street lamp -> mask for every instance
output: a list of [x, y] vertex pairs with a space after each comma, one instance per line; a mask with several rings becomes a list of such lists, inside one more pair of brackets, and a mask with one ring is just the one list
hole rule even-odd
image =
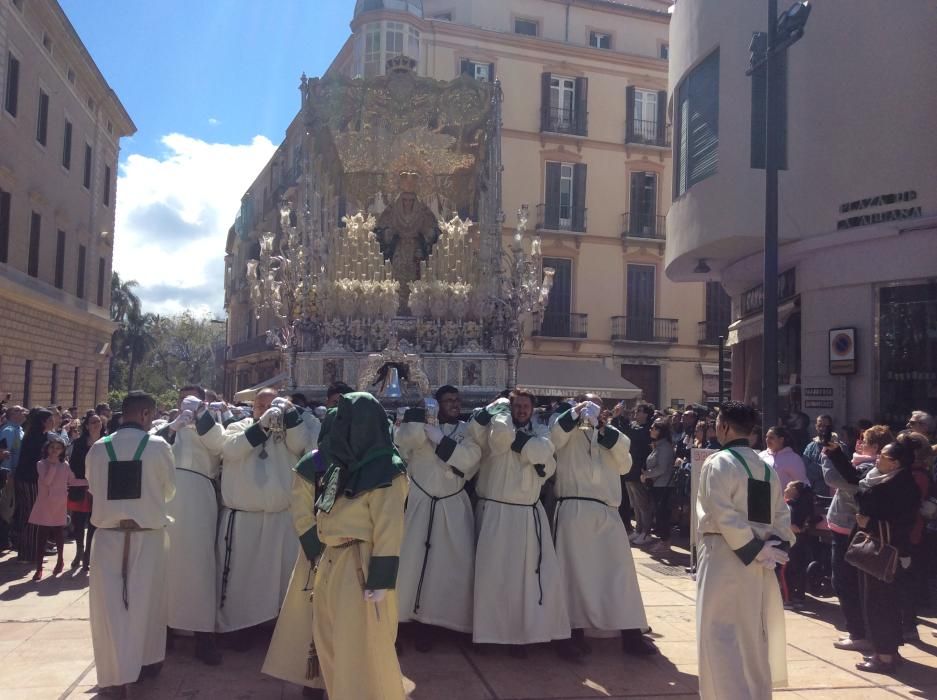
[[805, 27], [811, 8], [808, 2], [796, 2], [782, 15], [778, 17], [777, 0], [768, 0], [768, 30], [766, 34], [756, 32], [750, 44], [751, 64], [746, 74], [750, 76], [763, 65], [766, 73], [765, 108], [765, 164], [766, 178], [764, 269], [763, 294], [763, 353], [762, 398], [763, 422], [766, 428], [778, 424], [778, 375], [777, 356], [778, 316], [777, 312], [778, 290], [778, 175], [780, 155], [777, 148], [781, 140], [780, 126], [782, 117], [779, 99], [781, 91], [778, 57], [803, 36]]
[[224, 324], [224, 337], [223, 360], [222, 391], [225, 400], [228, 400], [228, 377], [227, 366], [228, 344], [228, 316], [224, 320], [211, 318], [208, 320], [213, 324]]
[[517, 212], [518, 224], [509, 249], [501, 251], [502, 260], [508, 274], [503, 278], [499, 296], [488, 299], [491, 304], [500, 305], [508, 326], [506, 332], [509, 363], [508, 388], [516, 388], [518, 367], [524, 344], [524, 319], [529, 316], [532, 322], [532, 331], [538, 331], [547, 304], [555, 272], [553, 268], [542, 266], [542, 245], [540, 237], [536, 235], [530, 240], [529, 249], [525, 244], [529, 210], [525, 203]]

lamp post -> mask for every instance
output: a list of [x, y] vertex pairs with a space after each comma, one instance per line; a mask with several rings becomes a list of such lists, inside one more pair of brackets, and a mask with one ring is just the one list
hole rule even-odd
[[518, 224], [509, 249], [502, 248], [501, 255], [507, 275], [502, 278], [501, 295], [488, 300], [493, 304], [500, 306], [507, 324], [507, 347], [509, 358], [508, 389], [516, 388], [518, 367], [524, 343], [524, 321], [528, 314], [532, 320], [532, 331], [537, 329], [542, 321], [542, 313], [546, 306], [553, 283], [554, 269], [542, 267], [541, 241], [539, 236], [534, 236], [528, 246], [524, 244], [528, 221], [528, 207], [525, 203], [517, 210]]
[[228, 346], [228, 318], [226, 315], [225, 319], [209, 319], [210, 323], [215, 324], [224, 324], [224, 337], [223, 358], [222, 371], [223, 369], [222, 380], [222, 393], [226, 401], [228, 397], [228, 375], [227, 368]]
[[808, 2], [797, 2], [778, 18], [777, 0], [768, 0], [768, 34], [756, 33], [751, 43], [752, 61], [747, 76], [764, 66], [766, 75], [765, 106], [765, 169], [766, 173], [764, 269], [763, 294], [763, 350], [762, 395], [763, 424], [767, 427], [776, 425], [778, 420], [778, 371], [777, 366], [778, 338], [778, 175], [780, 156], [778, 147], [781, 141], [780, 127], [782, 118], [780, 98], [782, 86], [778, 66], [778, 57], [803, 36], [803, 30], [811, 9]]

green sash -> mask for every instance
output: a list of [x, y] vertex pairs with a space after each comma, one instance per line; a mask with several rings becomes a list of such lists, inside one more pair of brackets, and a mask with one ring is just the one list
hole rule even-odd
[[[103, 439], [103, 443], [108, 454], [109, 460], [113, 462], [119, 461], [114, 450], [112, 443], [112, 435], [108, 435]], [[135, 461], [141, 460], [144, 451], [147, 445], [150, 436], [147, 432], [142, 439], [132, 459]]]

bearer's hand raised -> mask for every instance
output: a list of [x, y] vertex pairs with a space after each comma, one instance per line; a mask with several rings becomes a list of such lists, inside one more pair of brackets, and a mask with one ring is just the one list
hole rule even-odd
[[190, 411], [194, 416], [201, 407], [203, 402], [199, 397], [192, 395], [184, 397], [181, 406], [181, 411]]
[[271, 406], [261, 417], [259, 422], [263, 428], [269, 429], [278, 418], [282, 415], [282, 411], [277, 406]]
[[501, 406], [506, 406], [510, 405], [509, 399], [501, 397], [492, 402], [485, 407], [488, 412]]

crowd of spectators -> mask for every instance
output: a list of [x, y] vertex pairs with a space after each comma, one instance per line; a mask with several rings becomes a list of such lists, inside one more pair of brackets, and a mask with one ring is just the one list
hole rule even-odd
[[[914, 411], [901, 429], [864, 420], [836, 429], [832, 415], [818, 415], [809, 434], [810, 418], [793, 408], [779, 425], [755, 428], [748, 440], [764, 462], [776, 471], [791, 512], [797, 542], [780, 580], [787, 603], [796, 610], [809, 603], [806, 571], [813, 551], [809, 541], [819, 526], [831, 542], [827, 562], [832, 590], [839, 602], [845, 635], [834, 643], [835, 648], [869, 654], [858, 666], [861, 670], [889, 673], [901, 662], [898, 646], [919, 639], [916, 612], [933, 604], [929, 597], [937, 577], [937, 444], [937, 422], [928, 412]], [[718, 450], [714, 409], [696, 405], [662, 411], [643, 401], [628, 409], [623, 402], [605, 411], [602, 418], [629, 437], [632, 469], [622, 477], [623, 497], [620, 511], [632, 544], [658, 555], [668, 555], [675, 526], [687, 524], [690, 507], [690, 465], [693, 449]], [[39, 490], [38, 465], [43, 447], [52, 436], [66, 446], [65, 458], [78, 485], [84, 478], [84, 459], [91, 444], [120, 425], [120, 416], [105, 403], [85, 412], [59, 406], [27, 408], [0, 402], [0, 549], [15, 547], [20, 561], [33, 561], [38, 547], [50, 555], [56, 550], [49, 542], [38, 542], [40, 530], [28, 520]], [[883, 582], [847, 561], [847, 551], [859, 531], [882, 539], [897, 548], [901, 559], [893, 581]], [[91, 496], [79, 486], [69, 488], [70, 532], [78, 547], [72, 567], [88, 569], [93, 528], [90, 524]], [[224, 404], [234, 420], [249, 415], [250, 405]], [[331, 388], [323, 411], [351, 388], [337, 384]], [[540, 409], [539, 419], [546, 422], [564, 406]], [[171, 423], [177, 411], [174, 407], [161, 414], [161, 419]], [[304, 395], [290, 397], [296, 405], [305, 407]], [[207, 402], [220, 402], [219, 397], [208, 391]]]

